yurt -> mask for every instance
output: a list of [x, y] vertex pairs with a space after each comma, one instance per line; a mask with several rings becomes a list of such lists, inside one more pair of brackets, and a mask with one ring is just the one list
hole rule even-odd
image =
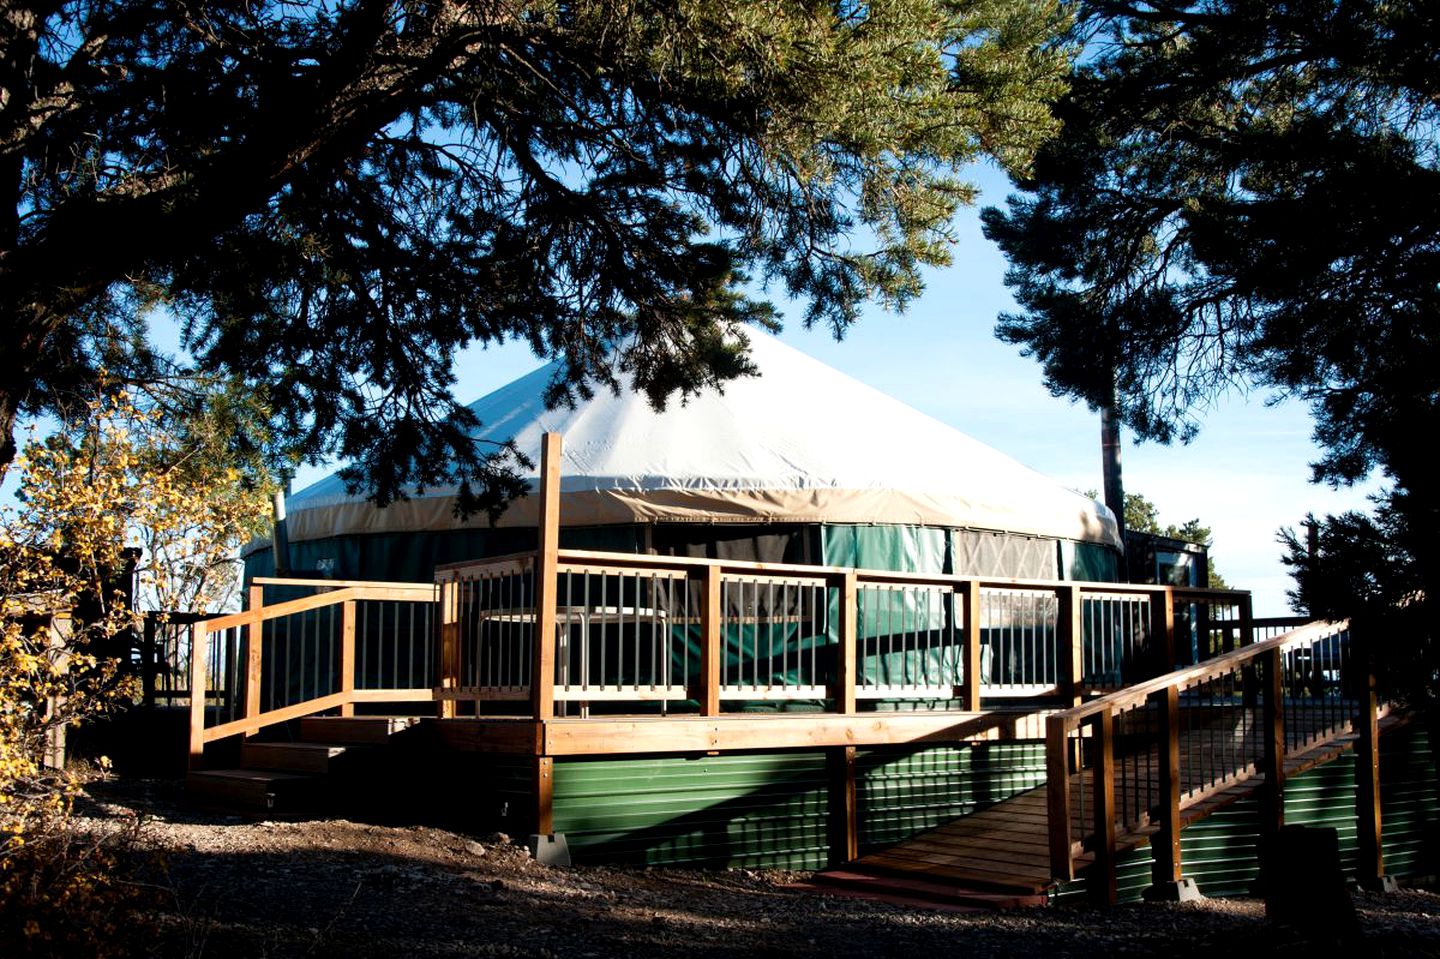
[[[564, 439], [560, 504], [562, 547], [1024, 578], [1115, 580], [1121, 546], [1114, 517], [1103, 505], [1061, 486], [1033, 469], [759, 331], [748, 332], [757, 373], [657, 411], [633, 391], [596, 390], [594, 397], [571, 408], [547, 408], [543, 397], [556, 367], [545, 366], [472, 403], [484, 440], [512, 440], [537, 464], [542, 434], [557, 431]], [[522, 551], [535, 545], [536, 497], [518, 499], [493, 523], [484, 515], [456, 518], [453, 489], [435, 489], [380, 509], [332, 475], [288, 498], [290, 567], [345, 579], [427, 581], [438, 564]], [[274, 568], [269, 544], [256, 543], [245, 558], [249, 575], [268, 575]]]

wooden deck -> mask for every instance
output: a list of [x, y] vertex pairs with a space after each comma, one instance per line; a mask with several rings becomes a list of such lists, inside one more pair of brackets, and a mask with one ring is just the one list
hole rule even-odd
[[853, 867], [942, 880], [959, 885], [1037, 894], [1053, 885], [1050, 868], [1045, 787], [1035, 788], [880, 852], [861, 857]]

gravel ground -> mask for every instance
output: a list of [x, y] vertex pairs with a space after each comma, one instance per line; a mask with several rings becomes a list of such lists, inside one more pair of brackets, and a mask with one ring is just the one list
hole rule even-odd
[[[989, 956], [1223, 956], [1226, 951], [1312, 955], [1316, 944], [1267, 925], [1262, 903], [1245, 899], [1128, 906], [1105, 912], [1064, 907], [960, 914], [798, 892], [783, 888], [805, 874], [771, 871], [544, 867], [503, 836], [474, 837], [427, 827], [378, 825], [331, 819], [268, 821], [199, 813], [185, 805], [179, 782], [133, 780], [94, 785], [82, 811], [95, 828], [110, 828], [140, 815], [148, 847], [157, 852], [152, 873], [158, 905], [136, 928], [146, 930], [136, 953], [169, 957], [599, 957], [688, 957]], [[1368, 957], [1440, 956], [1440, 895], [1408, 889], [1392, 895], [1355, 895], [1361, 931], [1358, 954]]]

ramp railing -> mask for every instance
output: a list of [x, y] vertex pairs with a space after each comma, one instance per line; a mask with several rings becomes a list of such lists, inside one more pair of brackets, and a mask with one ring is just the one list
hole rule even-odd
[[1179, 831], [1184, 820], [1196, 818], [1246, 780], [1264, 780], [1270, 820], [1283, 818], [1281, 797], [1286, 766], [1356, 730], [1374, 729], [1373, 681], [1363, 661], [1354, 654], [1348, 623], [1311, 623], [1054, 714], [1047, 718], [1047, 783], [1051, 868], [1057, 880], [1074, 879], [1079, 863], [1093, 859], [1092, 879], [1102, 898], [1114, 899], [1116, 853], [1155, 834], [1157, 882], [1181, 879]]

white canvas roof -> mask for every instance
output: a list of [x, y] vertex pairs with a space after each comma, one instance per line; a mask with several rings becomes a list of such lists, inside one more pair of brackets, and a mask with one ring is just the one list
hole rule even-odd
[[[1006, 531], [1120, 546], [1114, 516], [1102, 505], [1068, 489], [970, 437], [757, 331], [750, 331], [751, 355], [760, 373], [655, 412], [642, 397], [627, 390], [616, 396], [604, 391], [573, 409], [546, 409], [542, 396], [554, 367], [543, 367], [471, 404], [486, 439], [514, 440], [538, 465], [542, 433], [555, 430], [564, 436], [560, 521], [566, 526], [656, 522], [738, 523], [779, 522], [927, 525]], [[440, 489], [378, 510], [332, 475], [288, 500], [290, 538], [297, 541], [344, 534], [443, 530], [487, 524], [482, 515], [462, 524], [453, 515], [453, 489]], [[498, 520], [500, 527], [536, 524], [536, 498], [515, 501]]]

